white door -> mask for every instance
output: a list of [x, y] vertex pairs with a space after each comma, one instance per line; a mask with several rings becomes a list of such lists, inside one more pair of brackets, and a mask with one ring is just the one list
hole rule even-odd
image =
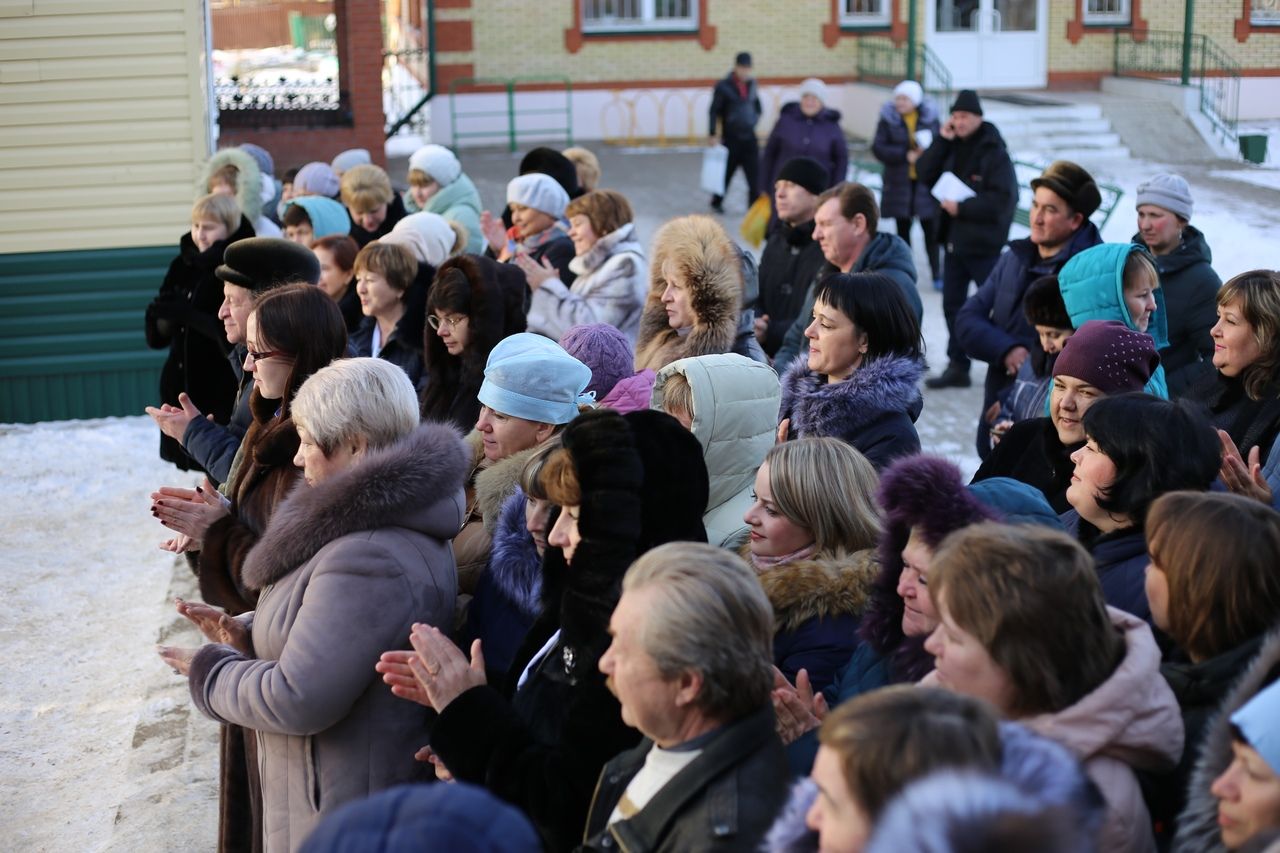
[[1047, 0], [924, 0], [926, 12], [926, 43], [938, 56], [951, 73], [953, 88], [1042, 88], [1047, 83]]

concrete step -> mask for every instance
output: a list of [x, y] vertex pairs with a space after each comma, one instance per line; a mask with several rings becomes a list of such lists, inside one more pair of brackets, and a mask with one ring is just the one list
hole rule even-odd
[[1101, 107], [1095, 104], [1069, 104], [1061, 106], [1031, 106], [1025, 107], [1003, 104], [998, 104], [988, 101], [984, 106], [984, 118], [998, 124], [1002, 118], [1009, 120], [1023, 121], [1065, 119], [1096, 119], [1105, 117]]
[[1005, 138], [1029, 135], [1051, 135], [1059, 133], [1109, 133], [1112, 129], [1111, 124], [1106, 118], [1086, 119], [1063, 119], [1055, 118], [1031, 121], [1016, 119], [993, 122]]
[[1040, 133], [1004, 137], [1008, 146], [1014, 148], [1113, 148], [1122, 145], [1122, 138], [1115, 132], [1095, 133], [1065, 133]]
[[1118, 145], [1110, 148], [1076, 147], [1046, 147], [1010, 148], [1012, 156], [1016, 159], [1032, 162], [1049, 162], [1060, 159], [1079, 161], [1083, 164], [1087, 161], [1107, 160], [1111, 161], [1128, 159], [1132, 154], [1127, 146]]

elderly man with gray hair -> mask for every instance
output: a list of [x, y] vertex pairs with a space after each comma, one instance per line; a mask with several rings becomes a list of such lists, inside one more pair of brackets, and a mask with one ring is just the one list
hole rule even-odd
[[623, 580], [623, 592], [610, 623], [612, 642], [598, 665], [621, 706], [623, 722], [640, 730], [647, 739], [604, 766], [589, 817], [583, 850], [753, 850], [785, 800], [789, 777], [784, 750], [776, 735], [770, 700], [773, 618], [770, 604], [754, 573], [737, 555], [706, 544], [675, 542], [651, 550], [634, 563]]

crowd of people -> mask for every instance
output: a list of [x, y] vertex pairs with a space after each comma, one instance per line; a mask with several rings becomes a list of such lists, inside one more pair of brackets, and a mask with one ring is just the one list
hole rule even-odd
[[[394, 178], [360, 150], [275, 175], [272, 157], [256, 145], [218, 151], [203, 172], [187, 233], [145, 320], [148, 343], [169, 351], [155, 408], [162, 458], [205, 477], [197, 488], [158, 487], [151, 510], [197, 576], [201, 600], [175, 603], [208, 641], [200, 648], [161, 647], [163, 661], [188, 679], [192, 704], [220, 727], [220, 851], [457, 850], [1190, 851], [1265, 850], [1280, 837], [1280, 342], [1280, 273], [1215, 269], [1185, 179], [1163, 174], [1138, 187], [1134, 241], [1108, 245], [1090, 221], [1101, 195], [1085, 167], [1059, 160], [1034, 179], [1029, 238], [1007, 240], [1018, 189], [1008, 152], [974, 92], [960, 92], [946, 117], [914, 81], [903, 81], [881, 111], [872, 150], [885, 164], [883, 194], [844, 180], [848, 153], [822, 81], [805, 81], [756, 163], [758, 102], [746, 53], [717, 88], [712, 110], [751, 186], [772, 194], [776, 216], [759, 260], [712, 215], [678, 215], [647, 239], [590, 150], [533, 149], [507, 185], [505, 207], [486, 207], [453, 151], [428, 144]], [[969, 384], [970, 359], [989, 365], [975, 442], [983, 461], [972, 481], [922, 443], [915, 424], [931, 395]], [[917, 221], [951, 334], [944, 371], [926, 380], [919, 281], [909, 242]]]

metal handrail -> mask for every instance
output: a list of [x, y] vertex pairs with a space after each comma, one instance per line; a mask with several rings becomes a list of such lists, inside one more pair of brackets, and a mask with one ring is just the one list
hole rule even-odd
[[[452, 144], [455, 148], [460, 138], [506, 138], [509, 152], [517, 152], [518, 138], [536, 135], [543, 139], [547, 133], [563, 133], [568, 146], [573, 146], [572, 125], [572, 83], [567, 76], [523, 76], [510, 78], [460, 78], [451, 82], [449, 89]], [[563, 84], [564, 107], [516, 110], [516, 89], [523, 84], [549, 82]], [[497, 87], [506, 94], [506, 107], [502, 110], [474, 110], [459, 112], [457, 106], [458, 89], [472, 87]], [[505, 130], [459, 131], [459, 119], [491, 118], [506, 116]], [[564, 126], [539, 127], [522, 129], [517, 127], [517, 116], [558, 115], [564, 114]]]
[[[1241, 72], [1239, 64], [1223, 49], [1205, 34], [1192, 34], [1191, 39], [1192, 76], [1196, 78], [1199, 91], [1198, 109], [1218, 135], [1228, 142], [1237, 139]], [[1184, 34], [1180, 31], [1142, 30], [1119, 28], [1114, 33], [1113, 58], [1114, 72], [1117, 77], [1176, 78], [1181, 75], [1184, 52]]]
[[[891, 86], [908, 77], [907, 50], [884, 37], [863, 37], [858, 40], [856, 67], [858, 79]], [[917, 45], [918, 55], [922, 60], [916, 75], [924, 89], [939, 98], [944, 107], [950, 102], [952, 91], [952, 76], [938, 55], [925, 44]]]

